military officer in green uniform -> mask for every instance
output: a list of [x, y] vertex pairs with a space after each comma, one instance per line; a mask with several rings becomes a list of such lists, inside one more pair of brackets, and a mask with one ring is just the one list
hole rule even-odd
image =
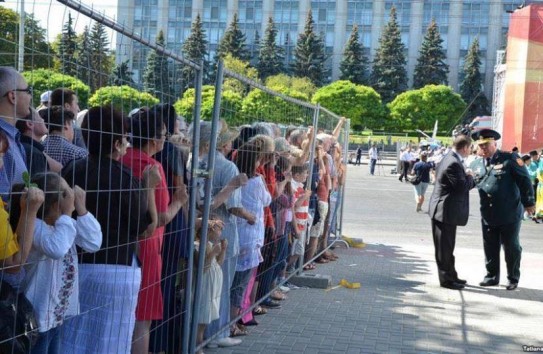
[[479, 148], [479, 155], [484, 158], [475, 160], [469, 167], [474, 173], [480, 196], [483, 240], [487, 274], [479, 286], [493, 286], [499, 284], [500, 272], [500, 244], [503, 244], [508, 278], [507, 290], [513, 290], [517, 288], [520, 276], [520, 263], [522, 249], [519, 242], [519, 234], [523, 212], [527, 211], [531, 216], [535, 211], [535, 202], [533, 190], [529, 176], [521, 159], [517, 159], [512, 153], [504, 152], [497, 149], [496, 141], [500, 139], [500, 134], [493, 130], [485, 129], [472, 134], [472, 138]]

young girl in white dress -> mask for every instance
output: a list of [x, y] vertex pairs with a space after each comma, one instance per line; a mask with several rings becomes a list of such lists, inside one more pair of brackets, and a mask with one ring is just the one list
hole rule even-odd
[[[220, 240], [220, 236], [224, 225], [221, 219], [210, 219], [208, 223], [207, 242], [204, 271], [202, 281], [201, 304], [198, 319], [198, 323], [197, 344], [199, 345], [203, 342], [204, 333], [207, 325], [219, 318], [220, 302], [223, 277], [221, 266], [224, 261], [225, 254], [227, 247], [227, 239]], [[195, 250], [199, 250], [199, 237], [195, 244]], [[202, 354], [202, 349], [197, 353]]]

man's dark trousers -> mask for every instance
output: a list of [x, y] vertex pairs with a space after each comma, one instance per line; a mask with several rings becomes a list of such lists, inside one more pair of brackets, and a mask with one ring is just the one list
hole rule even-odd
[[433, 219], [431, 221], [433, 234], [435, 253], [435, 257], [437, 265], [440, 284], [455, 281], [458, 277], [455, 267], [455, 258], [453, 254], [455, 246], [456, 234], [457, 225], [446, 224]]
[[499, 281], [500, 273], [500, 246], [503, 245], [507, 267], [508, 279], [511, 283], [518, 283], [520, 276], [520, 265], [522, 248], [519, 242], [519, 233], [521, 225], [521, 221], [515, 223], [501, 226], [489, 226], [482, 223], [483, 237], [483, 244], [484, 248], [487, 273], [484, 280], [494, 280]]

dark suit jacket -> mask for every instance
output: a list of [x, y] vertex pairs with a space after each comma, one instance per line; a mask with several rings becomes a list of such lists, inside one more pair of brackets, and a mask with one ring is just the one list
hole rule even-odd
[[443, 223], [448, 224], [462, 226], [467, 224], [469, 213], [469, 190], [475, 186], [473, 178], [465, 173], [464, 167], [459, 157], [451, 150], [443, 159], [439, 164], [436, 170], [436, 180], [433, 193], [430, 199], [429, 208], [429, 214], [431, 218]]

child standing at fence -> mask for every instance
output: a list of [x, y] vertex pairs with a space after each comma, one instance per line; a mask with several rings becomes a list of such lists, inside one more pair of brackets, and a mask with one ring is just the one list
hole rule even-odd
[[291, 251], [287, 267], [287, 270], [296, 263], [297, 260], [304, 255], [304, 247], [306, 238], [307, 228], [309, 221], [309, 199], [311, 195], [311, 191], [304, 188], [304, 184], [307, 180], [309, 168], [310, 167], [306, 164], [299, 166], [292, 166], [292, 180], [291, 185], [295, 202], [293, 208], [294, 212], [293, 225], [293, 238], [291, 246]]
[[[61, 352], [60, 343], [61, 326], [66, 318], [77, 315], [79, 311], [78, 259], [76, 245], [80, 247], [87, 252], [95, 252], [100, 248], [102, 241], [102, 235], [100, 225], [93, 215], [86, 210], [85, 203], [85, 192], [78, 185], [71, 189], [65, 180], [56, 173], [40, 173], [33, 177], [32, 182], [45, 192], [45, 200], [43, 206], [38, 212], [34, 234], [33, 244], [28, 259], [29, 264], [26, 268], [27, 273], [22, 285], [25, 295], [33, 305], [38, 325], [39, 337], [31, 352], [52, 354]], [[21, 210], [12, 207], [12, 216], [17, 218]], [[23, 190], [24, 185], [15, 185], [14, 190]], [[77, 216], [75, 221], [71, 216], [75, 209]], [[14, 202], [19, 195], [14, 194]], [[18, 200], [14, 205], [18, 205]]]
[[[202, 281], [201, 300], [198, 319], [198, 325], [197, 342], [199, 346], [203, 342], [205, 330], [208, 324], [219, 318], [220, 303], [223, 277], [221, 266], [224, 261], [228, 243], [226, 239], [220, 239], [220, 237], [224, 224], [219, 218], [215, 220], [209, 220], [207, 234], [208, 238], [206, 247], [204, 269]], [[199, 250], [200, 238], [198, 234], [198, 239], [195, 243], [195, 251]], [[204, 353], [201, 349], [198, 353]], [[198, 261], [196, 256], [195, 265]]]
[[[236, 272], [231, 291], [231, 318], [237, 317], [242, 307], [242, 302], [244, 295], [252, 293], [252, 284], [249, 282], [252, 276], [254, 278], [257, 267], [263, 260], [261, 250], [264, 240], [264, 207], [270, 205], [271, 201], [271, 196], [267, 188], [263, 177], [256, 172], [258, 166], [260, 162], [260, 155], [262, 147], [254, 142], [250, 142], [243, 145], [238, 151], [235, 162], [240, 172], [246, 174], [249, 179], [247, 184], [241, 188], [242, 204], [244, 209], [255, 215], [255, 222], [250, 222], [244, 219], [238, 218], [237, 222], [239, 237], [240, 249], [236, 268]], [[237, 336], [247, 334], [244, 328], [238, 325], [234, 325], [231, 330], [231, 336]]]

